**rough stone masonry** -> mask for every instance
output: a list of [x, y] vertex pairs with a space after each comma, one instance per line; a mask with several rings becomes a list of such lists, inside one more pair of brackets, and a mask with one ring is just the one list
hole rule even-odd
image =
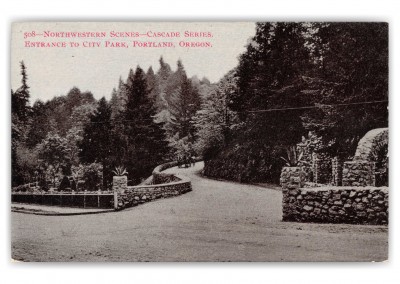
[[305, 174], [299, 167], [286, 167], [282, 169], [281, 178], [281, 184], [283, 192], [283, 221], [312, 222], [337, 223], [368, 224], [388, 224], [388, 188], [368, 186], [363, 187], [351, 186], [325, 186], [308, 188], [304, 188], [305, 184]]
[[161, 172], [162, 170], [176, 165], [176, 163], [166, 163], [155, 168], [152, 174], [153, 178], [153, 184], [149, 185], [128, 186], [126, 177], [116, 176], [113, 179], [113, 190], [116, 196], [115, 209], [122, 209], [134, 206], [161, 198], [165, 198], [177, 196], [183, 194], [192, 190], [191, 185], [191, 181], [185, 177]]

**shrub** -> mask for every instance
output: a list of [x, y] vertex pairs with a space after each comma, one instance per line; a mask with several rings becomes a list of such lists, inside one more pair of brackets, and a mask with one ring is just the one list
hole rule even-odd
[[23, 184], [25, 185], [20, 185], [16, 187], [13, 187], [12, 190], [14, 192], [25, 192], [29, 191], [30, 187], [29, 188], [29, 184]]
[[72, 169], [73, 175], [76, 180], [78, 180], [77, 185], [77, 190], [83, 190], [94, 191], [102, 189], [103, 177], [103, 166], [99, 163], [93, 163], [89, 164], [81, 164], [78, 166], [73, 166]]

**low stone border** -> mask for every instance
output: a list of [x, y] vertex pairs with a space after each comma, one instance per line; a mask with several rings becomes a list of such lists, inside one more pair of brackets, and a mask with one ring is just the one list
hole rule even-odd
[[[177, 196], [192, 190], [190, 179], [184, 176], [161, 172], [165, 169], [176, 166], [178, 162], [170, 162], [158, 166], [153, 170], [152, 177], [152, 184], [147, 185], [127, 186], [127, 176], [113, 176], [113, 191], [101, 192], [58, 193], [46, 193], [42, 192], [38, 193], [28, 193], [20, 192], [12, 193], [12, 201], [18, 202], [23, 197], [27, 197], [31, 199], [21, 203], [31, 204], [54, 205], [58, 205], [52, 202], [46, 202], [40, 200], [54, 196], [60, 198], [64, 197], [67, 201], [72, 198], [83, 198], [83, 206], [75, 206], [70, 208], [86, 208], [84, 198], [95, 198], [96, 206], [91, 206], [91, 208], [97, 207], [100, 208], [108, 208], [118, 210], [134, 206], [157, 199]], [[28, 213], [42, 215], [73, 215], [86, 214], [83, 211], [76, 214], [72, 213], [42, 212], [31, 210], [22, 209], [20, 208], [18, 212]], [[107, 201], [107, 206], [100, 202], [103, 196], [109, 197], [110, 201]], [[86, 215], [94, 213], [87, 211]], [[68, 205], [61, 202], [60, 205]], [[39, 202], [34, 202], [34, 199]]]
[[161, 171], [177, 165], [177, 162], [172, 162], [157, 166], [153, 171], [153, 184], [149, 185], [127, 186], [127, 183], [124, 183], [122, 178], [118, 182], [113, 184], [113, 188], [115, 196], [114, 200], [115, 200], [114, 208], [118, 210], [134, 206], [161, 198], [165, 198], [177, 196], [183, 194], [192, 190], [190, 179], [184, 176], [166, 173]]

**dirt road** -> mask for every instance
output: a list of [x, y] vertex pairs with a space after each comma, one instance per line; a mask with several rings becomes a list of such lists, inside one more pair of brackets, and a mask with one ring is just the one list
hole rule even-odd
[[193, 191], [178, 197], [159, 200], [118, 212], [91, 215], [73, 216], [39, 216], [12, 212], [12, 257], [18, 260], [29, 261], [381, 261], [387, 259], [388, 243], [387, 227], [379, 226], [286, 223], [281, 221], [281, 203], [282, 195], [280, 191], [257, 186], [207, 179], [199, 176], [203, 163], [197, 163], [196, 167], [187, 169], [169, 169], [168, 171], [177, 171], [192, 178]]

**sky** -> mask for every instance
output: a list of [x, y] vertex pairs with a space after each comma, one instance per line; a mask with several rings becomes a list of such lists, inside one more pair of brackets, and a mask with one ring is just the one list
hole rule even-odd
[[[116, 23], [73, 23], [35, 22], [33, 23], [14, 23], [12, 27], [11, 60], [11, 89], [16, 90], [21, 84], [21, 79], [19, 62], [23, 60], [27, 68], [28, 79], [31, 95], [31, 103], [39, 99], [46, 101], [56, 96], [65, 95], [72, 87], [76, 86], [82, 91], [91, 91], [97, 99], [104, 96], [109, 100], [113, 88], [117, 87], [120, 76], [125, 81], [130, 68], [135, 69], [138, 64], [146, 71], [151, 65], [155, 71], [159, 68], [159, 59], [161, 55], [174, 71], [177, 60], [181, 59], [189, 77], [196, 75], [200, 78], [206, 77], [212, 82], [217, 82], [220, 78], [237, 65], [239, 55], [244, 52], [247, 42], [255, 33], [255, 23], [251, 22], [186, 22], [152, 22], [130, 23], [126, 22]], [[100, 37], [70, 38], [55, 36], [57, 32], [105, 32], [107, 37]], [[173, 41], [176, 48], [142, 47], [132, 47], [134, 41], [147, 42]], [[209, 42], [211, 47], [203, 48], [197, 47], [191, 48], [178, 46], [181, 41], [186, 42]], [[32, 42], [56, 43], [64, 42], [68, 46], [64, 47], [27, 47], [27, 43], [32, 46]], [[111, 32], [130, 32], [148, 35], [137, 37], [110, 38]], [[160, 37], [153, 37], [156, 32], [181, 33], [180, 38]], [[184, 37], [185, 32], [204, 32], [213, 37]], [[105, 47], [106, 41], [112, 43], [125, 42], [129, 48]], [[101, 47], [83, 47], [84, 41], [86, 46], [94, 42], [98, 43]], [[79, 47], [69, 47], [71, 41], [79, 43]]]

